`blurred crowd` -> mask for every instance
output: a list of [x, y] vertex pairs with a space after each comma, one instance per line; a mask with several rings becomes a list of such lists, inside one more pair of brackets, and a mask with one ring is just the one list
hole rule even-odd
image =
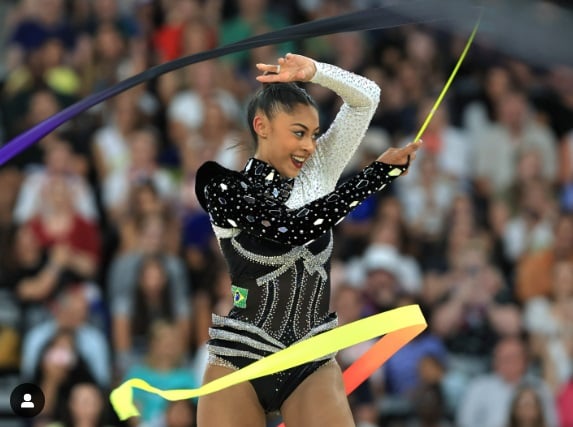
[[[41, 385], [47, 399], [41, 415], [25, 426], [121, 426], [108, 405], [109, 391], [127, 378], [139, 377], [162, 389], [198, 387], [202, 379], [211, 313], [226, 314], [232, 305], [230, 282], [206, 215], [194, 196], [195, 171], [202, 162], [212, 159], [229, 168], [240, 170], [250, 155], [244, 110], [257, 86], [255, 63], [272, 63], [287, 52], [300, 53], [369, 77], [382, 87], [381, 102], [362, 145], [351, 160], [343, 179], [361, 169], [388, 147], [402, 145], [416, 134], [463, 48], [466, 35], [453, 34], [428, 25], [409, 25], [387, 30], [339, 34], [255, 49], [179, 69], [122, 93], [69, 121], [0, 168], [0, 388], [24, 381]], [[423, 136], [425, 144], [409, 174], [366, 201], [337, 226], [332, 267], [332, 306], [342, 324], [405, 304], [420, 304], [429, 328], [390, 360], [349, 398], [359, 426], [404, 427], [573, 427], [573, 70], [564, 67], [532, 65], [477, 38], [448, 95]], [[390, 1], [315, 0], [10, 0], [3, 29], [5, 72], [1, 79], [0, 118], [2, 144], [82, 98], [156, 65], [291, 24], [323, 18]], [[194, 427], [196, 401], [168, 402], [148, 393], [136, 392], [134, 398], [142, 416], [125, 423], [134, 426]], [[306, 87], [319, 103], [322, 128], [327, 129], [341, 103], [331, 91], [310, 83]], [[350, 364], [372, 343], [365, 343], [337, 354], [342, 367]]]

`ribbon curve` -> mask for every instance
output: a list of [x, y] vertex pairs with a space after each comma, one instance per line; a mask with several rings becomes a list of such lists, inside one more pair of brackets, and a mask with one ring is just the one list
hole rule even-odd
[[133, 402], [133, 389], [135, 388], [156, 394], [170, 401], [190, 399], [206, 395], [237, 384], [304, 364], [346, 348], [379, 337], [385, 335], [343, 373], [346, 392], [350, 393], [372, 374], [380, 365], [405, 344], [414, 338], [428, 326], [418, 305], [409, 305], [368, 317], [336, 328], [295, 344], [238, 370], [195, 389], [161, 390], [138, 378], [128, 380], [112, 391], [110, 396], [111, 404], [121, 420], [140, 415]]

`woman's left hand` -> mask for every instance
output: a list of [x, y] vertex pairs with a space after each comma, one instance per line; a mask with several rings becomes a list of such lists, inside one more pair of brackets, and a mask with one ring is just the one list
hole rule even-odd
[[257, 80], [262, 83], [287, 82], [309, 82], [316, 73], [316, 66], [313, 60], [307, 57], [300, 55], [288, 53], [285, 56], [278, 59], [278, 64], [256, 64], [257, 69], [268, 74], [257, 76]]

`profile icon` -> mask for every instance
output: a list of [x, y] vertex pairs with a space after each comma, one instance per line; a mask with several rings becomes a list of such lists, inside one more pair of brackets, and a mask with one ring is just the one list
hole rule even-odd
[[14, 414], [21, 417], [30, 418], [37, 416], [43, 410], [45, 402], [45, 398], [41, 389], [33, 383], [25, 383], [17, 386], [12, 392], [10, 396], [10, 404]]
[[30, 393], [25, 393], [23, 397], [23, 400], [20, 406], [23, 409], [33, 409], [35, 406], [33, 402], [31, 401], [32, 399], [32, 397]]

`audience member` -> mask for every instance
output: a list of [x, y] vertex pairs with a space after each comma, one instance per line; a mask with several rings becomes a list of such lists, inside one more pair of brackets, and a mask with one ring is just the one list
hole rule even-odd
[[[184, 342], [180, 333], [180, 329], [175, 325], [160, 321], [154, 323], [149, 331], [149, 347], [145, 359], [134, 365], [127, 371], [125, 379], [134, 378], [140, 378], [160, 389], [181, 389], [197, 387], [198, 381], [183, 364], [185, 351]], [[152, 424], [165, 417], [168, 406], [168, 402], [162, 397], [139, 390], [134, 390], [134, 401], [141, 414], [140, 422], [144, 424]]]
[[546, 427], [548, 424], [544, 412], [543, 403], [537, 391], [534, 387], [524, 386], [516, 390], [511, 403], [509, 415], [509, 420], [506, 426], [509, 427]]
[[514, 337], [501, 339], [495, 346], [493, 358], [493, 373], [480, 375], [470, 383], [463, 397], [456, 416], [456, 424], [461, 427], [506, 426], [510, 416], [512, 397], [516, 389], [523, 384], [530, 384], [539, 394], [546, 422], [548, 427], [557, 427], [557, 416], [553, 396], [547, 385], [537, 377], [528, 375], [528, 358], [525, 344], [521, 339]]
[[72, 389], [76, 384], [88, 382], [93, 383], [94, 379], [84, 358], [77, 350], [74, 333], [69, 330], [61, 329], [48, 341], [40, 352], [40, 356], [33, 369], [33, 376], [28, 381], [38, 385], [42, 389], [45, 399], [44, 407], [40, 415], [41, 419], [49, 422], [55, 420], [68, 404]]
[[573, 375], [573, 334], [570, 330], [573, 320], [573, 262], [560, 261], [555, 264], [552, 274], [552, 288], [549, 297], [541, 296], [530, 299], [525, 305], [523, 318], [526, 331], [531, 335], [531, 347], [533, 355], [540, 359], [543, 377], [554, 393], [558, 392]]
[[543, 176], [549, 183], [554, 183], [557, 176], [557, 145], [554, 136], [548, 128], [532, 119], [532, 115], [527, 97], [524, 93], [517, 91], [512, 91], [499, 99], [496, 109], [496, 120], [489, 129], [483, 132], [475, 146], [476, 162], [476, 184], [481, 195], [490, 196], [507, 190], [515, 178], [517, 167], [516, 159], [520, 151], [534, 149], [539, 151], [542, 160]]
[[92, 383], [87, 382], [85, 383], [77, 383], [71, 389], [69, 395], [69, 401], [57, 416], [56, 421], [47, 425], [47, 427], [107, 427], [106, 419], [109, 418], [106, 413], [107, 405], [101, 389]]
[[86, 287], [76, 289], [60, 296], [56, 302], [53, 311], [53, 319], [40, 324], [31, 329], [24, 337], [21, 369], [23, 377], [27, 379], [33, 378], [34, 370], [40, 362], [42, 355], [42, 349], [62, 331], [66, 331], [74, 337], [74, 350], [86, 363], [86, 367], [92, 379], [101, 387], [109, 387], [111, 383], [111, 355], [107, 338], [103, 332], [89, 323], [89, 303]]
[[556, 264], [561, 261], [573, 262], [573, 216], [570, 214], [563, 213], [557, 218], [554, 230], [554, 241], [552, 245], [544, 250], [526, 255], [516, 264], [517, 268], [515, 282], [515, 294], [519, 301], [523, 303], [536, 296], [547, 296], [551, 293], [553, 276], [552, 273]]
[[161, 216], [148, 217], [141, 226], [139, 244], [133, 251], [119, 255], [113, 261], [109, 271], [108, 290], [110, 309], [112, 320], [112, 332], [113, 346], [116, 357], [116, 369], [122, 374], [132, 360], [138, 360], [142, 353], [141, 342], [136, 342], [133, 327], [140, 313], [136, 311], [137, 296], [139, 292], [142, 298], [138, 300], [149, 305], [148, 310], [154, 309], [169, 310], [172, 318], [179, 328], [180, 338], [187, 346], [190, 330], [190, 288], [185, 269], [181, 259], [165, 252], [165, 224]]

